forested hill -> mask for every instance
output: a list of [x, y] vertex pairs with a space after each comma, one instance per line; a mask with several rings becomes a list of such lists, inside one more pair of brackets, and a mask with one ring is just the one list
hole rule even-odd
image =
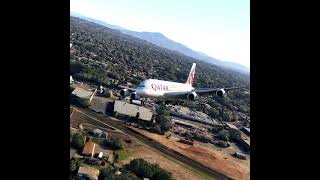
[[170, 50], [174, 50], [179, 52], [183, 54], [200, 60], [212, 64], [225, 68], [248, 74], [250, 70], [246, 67], [238, 63], [223, 61], [211, 57], [201, 52], [198, 52], [191, 49], [180, 43], [174, 41], [168, 38], [162, 34], [158, 32], [144, 32], [132, 31], [121, 27], [116, 25], [112, 25], [107, 23], [100, 20], [93, 19], [77, 13], [71, 13], [72, 16], [92, 22], [112, 29], [118, 30], [123, 33], [126, 34], [136, 37], [140, 39], [145, 40], [154, 44], [161, 47], [166, 48]]
[[[249, 75], [242, 74], [231, 70], [227, 70], [211, 64], [203, 62], [177, 52], [162, 48], [146, 41], [124, 34], [117, 30], [115, 30], [84, 20], [74, 17], [70, 17], [70, 43], [72, 43], [71, 52], [71, 73], [74, 77], [94, 81], [98, 83], [108, 84], [113, 80], [117, 80], [125, 82], [131, 82], [136, 85], [142, 80], [147, 78], [151, 78], [167, 80], [179, 82], [185, 82], [193, 62], [197, 63], [196, 72], [196, 79], [194, 87], [224, 87], [250, 85]], [[235, 104], [231, 102], [230, 106], [240, 104], [244, 107], [246, 112], [248, 112], [249, 104], [249, 97], [245, 95], [242, 92], [238, 91], [230, 96], [245, 97], [245, 99], [237, 100], [233, 100]]]

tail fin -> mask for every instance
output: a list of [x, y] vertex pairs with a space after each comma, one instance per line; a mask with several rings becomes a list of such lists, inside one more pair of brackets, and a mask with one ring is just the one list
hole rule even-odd
[[191, 86], [192, 86], [193, 82], [194, 82], [195, 74], [196, 63], [192, 63], [194, 64], [192, 66], [187, 80], [186, 83], [187, 84]]

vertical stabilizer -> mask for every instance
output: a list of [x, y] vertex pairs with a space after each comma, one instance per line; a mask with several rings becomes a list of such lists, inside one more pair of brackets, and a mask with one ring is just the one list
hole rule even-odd
[[194, 64], [192, 66], [187, 80], [186, 83], [187, 84], [191, 86], [192, 86], [193, 82], [194, 82], [195, 74], [196, 63], [192, 63]]

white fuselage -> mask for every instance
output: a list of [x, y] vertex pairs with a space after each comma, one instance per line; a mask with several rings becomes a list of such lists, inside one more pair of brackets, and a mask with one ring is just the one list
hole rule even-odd
[[183, 83], [180, 83], [167, 81], [152, 79], [149, 79], [142, 81], [136, 89], [136, 92], [138, 96], [145, 98], [154, 98], [166, 100], [175, 99], [174, 97], [170, 96], [170, 97], [165, 94], [168, 93], [176, 93], [190, 91], [194, 89], [191, 85]]

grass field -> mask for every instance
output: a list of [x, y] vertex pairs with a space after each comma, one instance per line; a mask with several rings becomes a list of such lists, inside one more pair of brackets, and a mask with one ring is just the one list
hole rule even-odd
[[115, 161], [118, 162], [119, 162], [128, 158], [128, 154], [126, 150], [124, 149], [119, 149], [121, 150], [117, 150], [116, 153], [115, 151], [116, 157]]

